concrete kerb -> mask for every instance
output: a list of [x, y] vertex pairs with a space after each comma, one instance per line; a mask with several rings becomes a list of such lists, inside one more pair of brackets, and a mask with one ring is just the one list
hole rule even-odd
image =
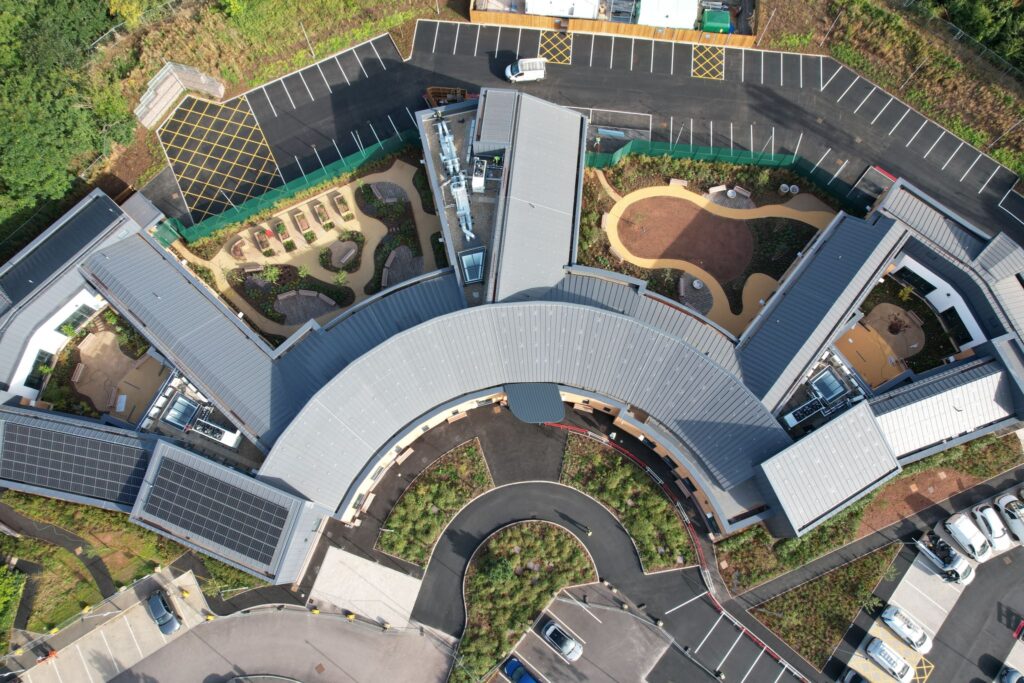
[[[574, 532], [563, 525], [553, 522], [542, 520], [529, 519], [511, 522], [502, 526], [485, 537], [470, 556], [466, 571], [463, 575], [462, 588], [462, 594], [464, 609], [464, 617], [463, 630], [453, 655], [448, 677], [450, 678], [458, 662], [458, 652], [468, 624], [468, 603], [466, 599], [466, 581], [468, 577], [468, 570], [474, 561], [477, 555], [490, 539], [509, 528], [524, 524], [545, 524], [561, 529], [573, 537], [586, 554], [598, 580], [579, 584], [571, 584], [561, 587], [558, 592], [571, 588], [593, 585], [601, 581], [597, 566], [590, 552]], [[531, 624], [516, 641], [510, 652], [503, 653], [497, 664], [480, 679], [485, 681], [500, 665], [503, 660], [517, 648], [519, 644], [537, 624], [542, 615], [546, 612], [557, 597], [557, 591], [545, 604]]]

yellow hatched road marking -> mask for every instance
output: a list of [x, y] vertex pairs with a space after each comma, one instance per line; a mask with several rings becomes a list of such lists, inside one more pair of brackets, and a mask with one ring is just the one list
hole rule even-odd
[[573, 40], [573, 34], [554, 31], [541, 31], [539, 56], [546, 59], [553, 64], [571, 64]]
[[725, 73], [724, 69], [725, 47], [709, 45], [693, 45], [691, 76], [697, 78], [717, 80], [724, 80]]

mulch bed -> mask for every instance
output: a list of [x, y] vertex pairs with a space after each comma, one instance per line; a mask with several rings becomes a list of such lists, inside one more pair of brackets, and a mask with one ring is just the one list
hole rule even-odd
[[674, 197], [656, 197], [639, 201], [629, 206], [619, 221], [619, 235], [624, 245], [635, 255], [644, 258], [670, 258], [688, 261], [711, 273], [721, 284], [730, 281], [744, 273], [753, 256], [754, 239], [745, 221], [721, 217], [704, 210], [686, 200]]

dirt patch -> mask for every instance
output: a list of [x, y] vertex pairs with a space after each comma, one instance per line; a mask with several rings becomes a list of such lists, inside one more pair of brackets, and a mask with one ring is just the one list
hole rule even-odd
[[687, 200], [674, 197], [654, 197], [633, 203], [625, 211], [619, 222], [619, 234], [623, 243], [631, 253], [643, 258], [669, 258], [689, 261], [710, 273], [721, 282], [728, 282], [744, 273], [753, 256], [753, 236], [744, 221], [721, 217], [703, 210]]
[[947, 468], [940, 468], [922, 472], [918, 474], [897, 480], [882, 488], [865, 509], [857, 534], [857, 538], [865, 536], [925, 509], [979, 483], [981, 479], [959, 471]]

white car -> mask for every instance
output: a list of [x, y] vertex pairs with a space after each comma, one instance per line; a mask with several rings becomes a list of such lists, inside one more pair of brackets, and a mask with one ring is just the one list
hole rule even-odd
[[964, 513], [955, 513], [944, 524], [945, 529], [970, 557], [981, 564], [991, 558], [993, 554], [991, 546], [977, 526]]
[[1019, 541], [1024, 541], [1024, 503], [1012, 494], [1008, 494], [997, 499], [996, 504], [1000, 511], [1012, 535]]
[[913, 620], [907, 612], [894, 605], [889, 604], [882, 612], [881, 617], [884, 623], [898, 636], [919, 653], [926, 654], [932, 649], [932, 639], [917, 622]]
[[1009, 549], [1012, 544], [1010, 534], [993, 505], [989, 504], [983, 504], [973, 508], [972, 512], [977, 525], [988, 540], [995, 552], [1003, 552]]

